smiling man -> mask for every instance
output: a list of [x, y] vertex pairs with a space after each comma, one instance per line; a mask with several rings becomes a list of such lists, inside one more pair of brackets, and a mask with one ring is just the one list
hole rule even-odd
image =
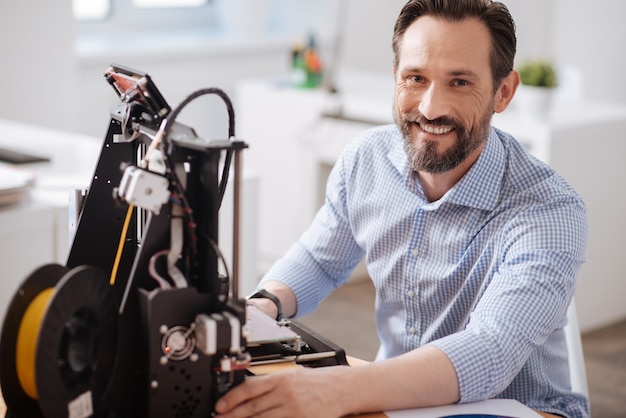
[[504, 4], [487, 0], [410, 0], [400, 12], [393, 35], [395, 91], [394, 125], [378, 127], [362, 134], [346, 148], [329, 177], [325, 202], [308, 231], [266, 275], [259, 286], [264, 290], [249, 301], [270, 315], [301, 316], [313, 311], [332, 290], [346, 282], [353, 268], [364, 257], [376, 290], [376, 317], [381, 345], [377, 361], [366, 366], [301, 369], [250, 379], [224, 396], [217, 404], [217, 411], [227, 417], [337, 417], [352, 413], [477, 401], [495, 397], [516, 399], [541, 413], [572, 417], [589, 417], [588, 400], [571, 390], [564, 330], [567, 309], [575, 290], [577, 272], [583, 262], [587, 238], [587, 220], [583, 202], [571, 187], [549, 167], [532, 157], [512, 136], [491, 127], [491, 116], [508, 108], [520, 80], [513, 66], [516, 43], [514, 23]]

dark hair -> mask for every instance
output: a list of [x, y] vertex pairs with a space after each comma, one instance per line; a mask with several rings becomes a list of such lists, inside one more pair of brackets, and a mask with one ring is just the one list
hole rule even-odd
[[398, 66], [400, 50], [400, 44], [404, 34], [409, 26], [421, 16], [430, 15], [452, 21], [460, 21], [466, 18], [472, 17], [477, 19], [485, 24], [491, 36], [492, 43], [491, 56], [491, 65], [494, 89], [498, 87], [503, 78], [507, 76], [513, 68], [516, 48], [515, 24], [507, 8], [504, 4], [490, 0], [409, 0], [402, 9], [395, 24], [392, 45], [394, 56], [394, 66]]

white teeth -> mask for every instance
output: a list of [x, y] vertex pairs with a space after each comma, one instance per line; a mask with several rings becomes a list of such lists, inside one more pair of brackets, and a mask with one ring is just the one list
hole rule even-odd
[[420, 124], [420, 128], [427, 132], [431, 134], [440, 135], [448, 133], [453, 130], [453, 127], [447, 126], [434, 126], [426, 124]]

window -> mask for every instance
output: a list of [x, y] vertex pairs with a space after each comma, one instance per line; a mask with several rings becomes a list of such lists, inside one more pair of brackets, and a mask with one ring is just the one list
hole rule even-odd
[[110, 0], [73, 0], [72, 6], [74, 18], [79, 21], [98, 20], [104, 19], [109, 15], [111, 6]]
[[[80, 21], [95, 20], [101, 20], [107, 18], [111, 10], [111, 3], [115, 0], [73, 0], [73, 12], [76, 19]], [[139, 9], [162, 8], [197, 7], [205, 5], [210, 0], [132, 0], [132, 5]]]
[[121, 51], [141, 50], [153, 51], [156, 44], [165, 48], [192, 48], [198, 45], [217, 45], [228, 46], [290, 44], [299, 39], [306, 40], [309, 34], [315, 34], [320, 43], [331, 42], [335, 34], [338, 5], [343, 3], [335, 0], [318, 0], [313, 2], [309, 0], [72, 0], [74, 14], [77, 24], [76, 50], [78, 54], [93, 56], [107, 49]]
[[[195, 7], [205, 5], [207, 2], [207, 0], [132, 0], [133, 5], [139, 8], [157, 8], [161, 7], [165, 8], [176, 7]], [[89, 0], [82, 0], [87, 1]]]
[[102, 33], [125, 33], [141, 31], [148, 29], [165, 30], [193, 29], [198, 28], [209, 29], [215, 26], [214, 0], [72, 0], [74, 17], [77, 21], [79, 33], [97, 34]]

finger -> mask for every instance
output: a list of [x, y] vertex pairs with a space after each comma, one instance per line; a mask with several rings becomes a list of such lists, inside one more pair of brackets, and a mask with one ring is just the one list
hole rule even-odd
[[281, 407], [280, 402], [275, 396], [264, 394], [258, 397], [254, 398], [240, 404], [234, 409], [229, 412], [228, 416], [234, 418], [243, 418], [247, 417], [262, 418], [266, 417], [269, 418], [278, 418], [282, 416], [276, 411]]
[[[231, 389], [217, 401], [215, 408], [218, 413], [223, 414], [233, 410], [251, 400], [259, 397], [271, 391], [272, 387], [270, 380], [265, 376], [251, 377], [239, 385]], [[248, 409], [251, 405], [247, 405]]]

